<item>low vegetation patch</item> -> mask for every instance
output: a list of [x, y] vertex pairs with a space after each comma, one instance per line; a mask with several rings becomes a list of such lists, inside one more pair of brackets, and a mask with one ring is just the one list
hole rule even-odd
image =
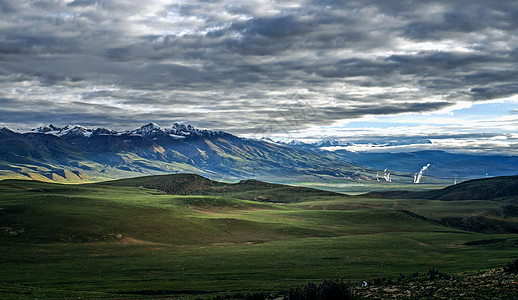
[[518, 215], [518, 205], [509, 204], [504, 206], [503, 207], [503, 216], [507, 218], [508, 217], [517, 217]]
[[309, 282], [302, 286], [279, 292], [258, 292], [240, 293], [212, 298], [217, 300], [228, 299], [265, 300], [263, 299], [291, 300], [364, 299], [487, 299], [517, 299], [518, 295], [518, 260], [509, 263], [503, 268], [474, 272], [450, 275], [431, 267], [428, 272], [420, 274], [416, 272], [408, 275], [401, 274], [395, 279], [377, 278], [368, 282], [364, 281], [360, 283], [352, 284], [340, 279], [326, 280], [319, 282]]
[[518, 259], [508, 263], [503, 269], [505, 273], [516, 274], [518, 274]]
[[320, 283], [308, 283], [300, 288], [296, 288], [290, 289], [284, 299], [291, 300], [330, 300], [334, 299], [338, 300], [353, 299], [353, 295], [352, 290], [344, 281], [338, 280], [326, 280]]
[[[518, 265], [518, 259], [502, 268], [490, 270], [450, 275], [440, 272], [436, 269], [432, 268], [428, 273], [421, 275], [417, 273], [405, 276], [401, 275], [396, 281], [382, 280], [366, 286], [356, 287], [353, 290], [354, 297], [364, 299], [386, 299], [390, 298], [401, 299], [517, 299], [518, 295], [518, 276], [516, 272]], [[514, 272], [505, 271], [513, 268]]]
[[441, 223], [446, 226], [451, 227], [458, 228], [464, 230], [485, 233], [518, 233], [518, 228], [516, 224], [510, 223], [503, 221], [488, 218], [481, 216], [475, 216], [471, 217], [450, 217], [441, 219]]

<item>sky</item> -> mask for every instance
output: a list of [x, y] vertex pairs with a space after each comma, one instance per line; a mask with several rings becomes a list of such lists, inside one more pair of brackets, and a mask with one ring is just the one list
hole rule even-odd
[[[518, 1], [412, 1], [408, 0], [350, 1], [250, 1], [200, 0], [178, 1], [152, 0], [143, 1], [123, 0], [0, 0], [0, 126], [23, 130], [52, 123], [57, 125], [78, 124], [90, 127], [106, 127], [117, 130], [136, 128], [152, 121], [165, 127], [178, 122], [202, 128], [226, 131], [243, 137], [265, 137], [285, 141], [296, 139], [308, 141], [329, 137], [341, 140], [365, 140], [390, 137], [397, 139], [428, 138], [432, 143], [410, 145], [391, 150], [434, 149], [518, 154]], [[354, 150], [380, 149], [364, 143]]]

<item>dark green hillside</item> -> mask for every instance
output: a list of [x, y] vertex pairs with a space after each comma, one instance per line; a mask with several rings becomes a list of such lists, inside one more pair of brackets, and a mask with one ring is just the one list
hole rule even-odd
[[431, 191], [426, 193], [426, 199], [433, 199], [450, 201], [455, 200], [495, 200], [507, 198], [518, 198], [518, 176], [504, 176], [502, 177], [498, 177], [483, 179], [478, 179], [465, 182], [436, 191]]
[[370, 194], [399, 198], [414, 199], [425, 199], [449, 201], [464, 200], [482, 200], [505, 201], [518, 201], [518, 176], [502, 176], [500, 177], [486, 178], [467, 181], [438, 190], [434, 190], [422, 192], [397, 191], [389, 192], [376, 192]]
[[212, 186], [224, 186], [227, 184], [216, 182], [196, 174], [173, 174], [171, 175], [163, 175], [149, 176], [125, 179], [104, 182], [98, 184], [101, 185], [135, 187], [141, 187], [151, 189], [155, 189], [171, 195], [185, 195], [194, 193], [199, 194], [210, 189]]
[[[454, 214], [442, 214], [435, 211], [428, 210], [420, 211], [419, 207], [414, 207], [411, 213], [418, 213], [416, 216], [450, 227], [476, 232], [491, 233], [518, 233], [518, 182], [518, 176], [504, 176], [491, 178], [473, 180], [450, 186], [443, 189], [420, 192], [399, 191], [383, 192], [372, 192], [366, 195], [370, 197], [389, 197], [395, 199], [423, 199], [450, 202], [449, 207], [452, 210], [459, 210]], [[482, 211], [472, 211], [471, 207], [480, 207], [482, 205], [487, 207]], [[498, 204], [492, 209], [487, 208], [488, 202], [497, 202]]]
[[345, 197], [342, 194], [309, 188], [284, 185], [264, 182], [256, 180], [243, 180], [237, 183], [224, 183], [210, 180], [196, 174], [173, 174], [169, 175], [160, 175], [118, 180], [100, 183], [104, 185], [140, 187], [158, 190], [173, 195], [203, 195], [228, 197], [265, 202], [275, 202], [286, 203], [297, 202], [322, 197]]

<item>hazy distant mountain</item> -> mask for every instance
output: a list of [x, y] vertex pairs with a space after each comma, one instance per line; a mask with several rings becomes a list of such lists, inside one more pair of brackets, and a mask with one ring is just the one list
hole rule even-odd
[[361, 151], [357, 152], [349, 151], [347, 146], [374, 145], [379, 149], [404, 145], [429, 144], [432, 142], [425, 138], [378, 138], [346, 141], [328, 138], [312, 143], [306, 143], [295, 140], [285, 144], [291, 147], [308, 151], [312, 151], [336, 161], [342, 161], [369, 169], [384, 170], [407, 173], [418, 173], [425, 165], [430, 164], [423, 175], [439, 178], [461, 181], [468, 179], [518, 174], [518, 156], [478, 154], [453, 153], [435, 150], [404, 152], [375, 152]]
[[344, 150], [328, 151], [322, 151], [320, 150], [316, 152], [327, 156], [335, 160], [344, 161], [370, 169], [375, 169], [379, 170], [388, 169], [394, 171], [408, 173], [417, 173], [425, 165], [430, 164], [424, 175], [439, 178], [449, 178], [453, 182], [457, 177], [457, 181], [479, 178], [510, 175], [514, 175], [518, 174], [518, 156], [452, 153], [441, 151], [423, 151], [392, 153], [388, 152], [384, 153], [352, 152]]
[[407, 137], [401, 138], [395, 138], [391, 137], [383, 138], [378, 137], [370, 139], [362, 139], [340, 140], [331, 137], [327, 137], [318, 141], [310, 143], [297, 140], [293, 140], [285, 144], [290, 146], [310, 149], [317, 150], [330, 150], [325, 148], [331, 148], [334, 150], [340, 149], [345, 150], [347, 146], [368, 145], [376, 146], [381, 147], [386, 147], [406, 145], [419, 144], [431, 144], [431, 140], [424, 138], [411, 138]]

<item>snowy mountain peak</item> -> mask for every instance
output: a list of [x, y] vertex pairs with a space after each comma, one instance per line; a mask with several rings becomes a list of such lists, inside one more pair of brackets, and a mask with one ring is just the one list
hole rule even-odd
[[200, 130], [190, 125], [187, 125], [178, 123], [174, 123], [171, 128], [165, 131], [170, 135], [177, 136], [185, 136], [183, 137], [192, 136], [205, 136], [203, 137], [222, 135], [227, 135], [229, 134], [221, 131]]
[[183, 133], [187, 135], [193, 132], [195, 132], [198, 130], [193, 127], [193, 126], [184, 124], [174, 123], [171, 128], [171, 130], [178, 134], [179, 134]]
[[52, 131], [60, 131], [61, 129], [52, 124], [51, 124], [47, 127], [44, 128], [46, 129], [50, 129]]
[[161, 128], [158, 124], [150, 122], [150, 123], [147, 124], [141, 127], [140, 129], [145, 130], [160, 130]]
[[130, 134], [139, 135], [144, 137], [148, 137], [153, 136], [158, 134], [160, 135], [164, 135], [165, 133], [158, 124], [154, 123], [149, 123], [135, 130], [127, 132]]
[[118, 135], [120, 134], [116, 131], [110, 129], [104, 128], [96, 128], [92, 133], [92, 135]]
[[31, 130], [31, 132], [38, 133], [51, 134], [62, 137], [65, 136], [69, 137], [76, 136], [81, 136], [88, 137], [92, 134], [93, 130], [80, 125], [67, 125], [61, 128], [51, 124], [49, 126], [41, 127]]
[[168, 135], [175, 138], [182, 138], [187, 136], [196, 135], [203, 135], [202, 133], [206, 131], [201, 131], [197, 129], [190, 125], [186, 125], [177, 123], [175, 123], [169, 128], [161, 128], [158, 124], [154, 123], [150, 123], [135, 130], [127, 132], [127, 133], [135, 135], [139, 135], [148, 138], [160, 136], [164, 136]]
[[32, 131], [30, 132], [39, 133], [59, 132], [59, 128], [56, 127], [52, 124], [48, 125], [50, 126], [40, 127], [30, 130]]
[[340, 146], [344, 145], [346, 144], [333, 138], [327, 137], [316, 143], [316, 146], [319, 147]]
[[62, 129], [58, 135], [59, 136], [66, 136], [64, 135], [71, 136], [89, 136], [92, 134], [93, 130], [80, 125], [67, 125]]

